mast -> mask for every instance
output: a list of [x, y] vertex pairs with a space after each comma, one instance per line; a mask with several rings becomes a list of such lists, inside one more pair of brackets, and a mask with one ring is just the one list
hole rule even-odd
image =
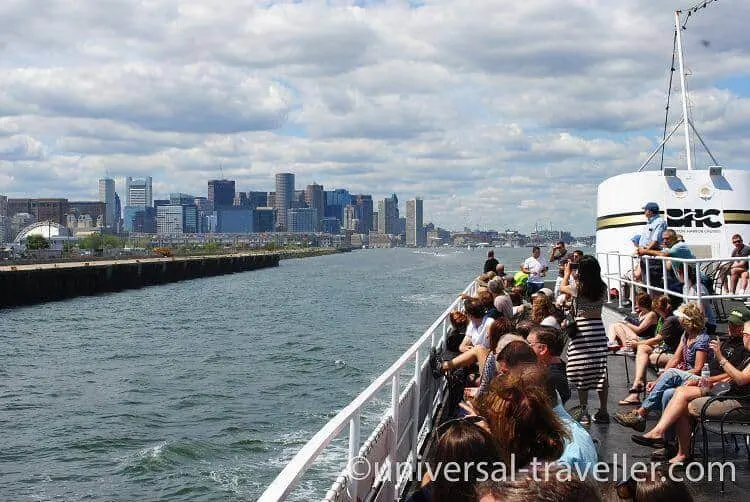
[[681, 33], [682, 29], [682, 25], [680, 17], [681, 11], [675, 11], [675, 24], [680, 77], [682, 110], [682, 123], [684, 130], [687, 165], [687, 170], [693, 170], [693, 165], [692, 152], [690, 134], [690, 123], [688, 115], [688, 103], [687, 105], [688, 93], [686, 83], [684, 63], [684, 59]]

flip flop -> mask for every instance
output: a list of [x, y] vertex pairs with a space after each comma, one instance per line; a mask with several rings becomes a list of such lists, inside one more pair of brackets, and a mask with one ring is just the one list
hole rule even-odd
[[641, 405], [642, 403], [640, 399], [633, 400], [623, 399], [618, 402], [618, 404], [623, 406], [630, 405]]

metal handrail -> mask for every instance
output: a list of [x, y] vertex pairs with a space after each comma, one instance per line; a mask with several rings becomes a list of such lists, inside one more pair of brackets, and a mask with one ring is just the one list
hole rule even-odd
[[[653, 291], [677, 297], [687, 301], [695, 301], [721, 299], [750, 298], [750, 292], [737, 293], [731, 292], [726, 293], [702, 295], [700, 286], [696, 286], [696, 294], [686, 294], [681, 291], [675, 291], [668, 289], [667, 278], [667, 261], [682, 264], [682, 276], [685, 280], [685, 284], [692, 285], [689, 281], [688, 268], [694, 265], [696, 281], [700, 284], [701, 270], [701, 264], [710, 263], [724, 264], [737, 261], [737, 257], [721, 258], [680, 258], [664, 256], [639, 256], [612, 251], [614, 252], [598, 252], [597, 257], [604, 256], [605, 260], [599, 260], [600, 264], [604, 261], [602, 276], [605, 280], [611, 280], [619, 283], [620, 287], [624, 284], [645, 288], [649, 292]], [[643, 272], [645, 282], [636, 281], [622, 276], [621, 265], [622, 257], [631, 261], [631, 271], [635, 269], [636, 260], [645, 259], [645, 266]], [[662, 267], [662, 282], [661, 287], [651, 283], [649, 260], [661, 261]], [[610, 257], [616, 257], [616, 270], [611, 272], [610, 265]], [[631, 287], [631, 304], [635, 306], [635, 287]], [[618, 294], [620, 307], [622, 307], [622, 297]], [[608, 300], [611, 301], [611, 297], [608, 292]]]
[[[415, 343], [400, 356], [398, 360], [379, 376], [360, 394], [317, 432], [290, 461], [267, 488], [257, 502], [271, 502], [285, 499], [297, 485], [299, 480], [320, 454], [341, 432], [348, 424], [350, 431], [348, 469], [359, 451], [361, 410], [380, 390], [391, 383], [391, 417], [397, 432], [398, 425], [400, 386], [400, 372], [412, 361], [416, 362], [415, 376], [407, 383], [407, 387], [417, 380], [420, 367], [419, 352], [428, 341], [432, 349], [445, 335], [444, 329], [440, 332], [441, 339], [436, 338], [436, 334], [451, 312], [459, 307], [461, 300], [460, 295], [433, 323]], [[475, 288], [475, 282], [473, 281], [463, 290], [462, 294], [472, 294]], [[397, 452], [392, 447], [390, 456]], [[413, 457], [416, 458], [418, 452], [413, 451]], [[418, 448], [415, 441], [412, 449]], [[395, 462], [392, 466], [395, 470]]]

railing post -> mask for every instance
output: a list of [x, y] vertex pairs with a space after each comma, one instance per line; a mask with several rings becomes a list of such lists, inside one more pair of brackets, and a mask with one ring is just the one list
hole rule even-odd
[[700, 306], [701, 298], [701, 285], [700, 266], [700, 262], [695, 262], [695, 281], [696, 281], [695, 285], [698, 305]]
[[417, 351], [415, 355], [415, 370], [414, 375], [415, 385], [414, 398], [412, 412], [413, 419], [412, 426], [412, 448], [413, 470], [416, 471], [418, 460], [419, 449], [418, 440], [421, 423], [419, 419], [421, 406], [421, 366], [420, 362], [419, 351]]
[[644, 255], [643, 257], [645, 269], [645, 283], [647, 291], [647, 293], [651, 294], [650, 272], [650, 261], [651, 257], [647, 255]]
[[665, 259], [661, 259], [662, 268], [663, 288], [666, 291], [664, 292], [668, 291], [667, 272], [667, 260]]
[[622, 308], [623, 304], [622, 303], [622, 298], [623, 286], [621, 268], [621, 258], [618, 253], [617, 258], [617, 266], [618, 288], [618, 308]]
[[631, 312], [635, 312], [635, 298], [636, 280], [634, 274], [635, 269], [636, 265], [635, 264], [635, 258], [631, 256], [631, 283], [630, 292]]
[[607, 302], [611, 304], [611, 298], [610, 277], [611, 272], [610, 271], [610, 257], [609, 253], [605, 253], [606, 261], [606, 267], [607, 273], [606, 271], [607, 281]]
[[[350, 420], [349, 435], [349, 466], [350, 472], [354, 466], [355, 458], [359, 455], [360, 441], [360, 413], [359, 411], [354, 414]], [[352, 500], [356, 500], [358, 495], [358, 479], [354, 479], [360, 476], [351, 476], [349, 484], [349, 495]]]
[[393, 433], [389, 450], [389, 478], [392, 491], [386, 493], [386, 500], [390, 500], [397, 501], [396, 487], [398, 480], [398, 464], [397, 466], [398, 457], [397, 453], [399, 436], [399, 405], [400, 383], [399, 374], [397, 371], [392, 378], [392, 415]]

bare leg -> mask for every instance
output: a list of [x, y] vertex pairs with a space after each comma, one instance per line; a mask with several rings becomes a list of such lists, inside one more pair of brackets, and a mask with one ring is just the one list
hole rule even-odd
[[628, 340], [637, 339], [637, 335], [630, 329], [626, 323], [622, 322], [618, 322], [613, 324], [611, 328], [609, 337], [611, 341], [616, 341], [622, 346], [624, 346]]
[[641, 384], [645, 385], [645, 376], [647, 369], [650, 355], [653, 351], [653, 347], [643, 344], [642, 345], [638, 345], [636, 357], [635, 369], [634, 386]]
[[736, 291], [736, 287], [739, 280], [744, 270], [743, 268], [735, 267], [731, 268], [730, 285], [730, 289], [729, 293], [733, 295]]
[[679, 421], [683, 416], [687, 416], [687, 407], [689, 402], [701, 396], [701, 390], [697, 387], [689, 387], [681, 386], [676, 389], [673, 396], [664, 410], [658, 422], [651, 431], [643, 435], [650, 438], [662, 438], [669, 427]]
[[684, 462], [687, 458], [690, 447], [691, 434], [692, 430], [692, 419], [686, 415], [682, 415], [676, 425], [678, 441], [678, 451], [675, 457], [669, 460], [670, 463], [675, 463]]
[[606, 382], [604, 388], [600, 390], [597, 390], [600, 406], [600, 413], [608, 413], [607, 407], [608, 387], [608, 382]]
[[750, 276], [749, 272], [743, 272], [741, 275], [740, 279], [739, 290], [743, 293], [747, 294], [748, 292], [747, 287], [748, 289], [748, 284]]
[[578, 390], [579, 401], [581, 410], [581, 414], [585, 413], [583, 412], [588, 412], [588, 390]]

